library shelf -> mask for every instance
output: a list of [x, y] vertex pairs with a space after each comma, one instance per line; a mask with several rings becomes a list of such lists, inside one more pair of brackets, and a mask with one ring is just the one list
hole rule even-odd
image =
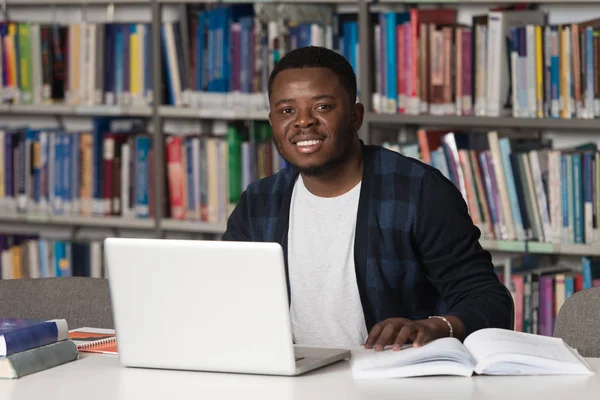
[[152, 116], [152, 111], [151, 107], [137, 106], [128, 107], [99, 105], [95, 106], [72, 106], [61, 104], [38, 105], [34, 104], [2, 104], [0, 107], [0, 114], [4, 115], [8, 114], [13, 115], [50, 115], [73, 116], [120, 116], [143, 117], [148, 117]]
[[160, 221], [160, 229], [169, 232], [201, 233], [220, 234], [224, 233], [226, 229], [226, 223], [208, 223], [200, 221], [189, 220], [164, 219]]
[[[530, 1], [516, 0], [506, 0], [501, 2], [492, 0], [405, 0], [367, 0], [366, 3], [384, 3], [403, 4], [418, 5], [423, 4], [450, 5], [473, 4], [495, 4], [499, 3], [514, 4], [592, 4], [600, 4], [600, 0], [534, 0]], [[276, 0], [262, 0], [262, 2], [271, 3], [319, 3], [323, 4], [332, 3], [357, 3], [357, 0]], [[159, 3], [166, 4], [193, 3], [239, 3], [239, 1], [231, 0], [158, 0]]]
[[7, 213], [0, 213], [0, 224], [5, 223], [16, 223], [25, 225], [40, 226], [66, 226], [82, 228], [130, 229], [135, 230], [151, 230], [155, 229], [155, 221], [152, 219], [147, 219], [127, 217], [109, 216], [71, 216], [67, 215], [61, 216], [34, 214]]
[[589, 130], [600, 130], [600, 119], [572, 119], [530, 118], [496, 117], [454, 116], [418, 115], [394, 114], [382, 114], [371, 112], [365, 113], [365, 121], [374, 124], [395, 124], [448, 127], [467, 128], [510, 129], [535, 129], [558, 130], [584, 131]]
[[[379, 3], [409, 4], [414, 5], [424, 5], [428, 4], [445, 5], [451, 5], [480, 4], [484, 5], [489, 4], [494, 5], [500, 3], [499, 1], [489, 0], [434, 0], [436, 1], [428, 0], [378, 0]], [[600, 0], [533, 0], [529, 1], [517, 0], [505, 0], [500, 2], [503, 4], [600, 4]]]
[[204, 119], [227, 120], [268, 120], [268, 110], [262, 110], [224, 109], [215, 109], [188, 107], [164, 106], [160, 106], [159, 111], [160, 117], [167, 118]]
[[490, 240], [483, 239], [479, 241], [482, 247], [489, 251], [512, 252], [522, 253], [527, 252], [537, 254], [577, 255], [586, 256], [600, 256], [600, 244], [591, 245], [581, 244], [559, 244], [536, 242], [514, 241]]

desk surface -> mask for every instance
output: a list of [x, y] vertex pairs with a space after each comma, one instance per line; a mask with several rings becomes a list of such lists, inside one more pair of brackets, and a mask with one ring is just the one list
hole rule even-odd
[[600, 359], [589, 359], [590, 364], [598, 372], [591, 376], [547, 376], [507, 377], [475, 376], [470, 378], [458, 377], [428, 377], [387, 380], [353, 380], [346, 360], [298, 377], [278, 377], [123, 368], [115, 355], [82, 354], [80, 360], [15, 380], [0, 380], [0, 399], [7, 400], [37, 399], [90, 400], [158, 399], [162, 400], [211, 399], [275, 399], [279, 400], [296, 399], [395, 399], [430, 399], [445, 398], [466, 400], [471, 399], [525, 399], [562, 400], [572, 398], [577, 399], [600, 399]]

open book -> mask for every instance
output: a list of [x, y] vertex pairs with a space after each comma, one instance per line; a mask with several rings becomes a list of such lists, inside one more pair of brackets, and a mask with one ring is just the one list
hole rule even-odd
[[377, 379], [437, 375], [453, 375], [470, 377], [474, 374], [499, 375], [533, 375], [594, 374], [593, 370], [579, 353], [564, 343], [562, 339], [500, 329], [490, 328], [474, 332], [464, 340], [464, 344], [455, 338], [442, 338], [420, 347], [405, 346], [399, 351], [392, 350], [391, 346], [380, 352], [362, 347], [352, 349], [351, 366], [353, 377], [357, 379]]

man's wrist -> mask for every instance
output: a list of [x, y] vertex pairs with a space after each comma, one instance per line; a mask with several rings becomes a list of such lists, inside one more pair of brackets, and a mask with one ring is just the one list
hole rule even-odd
[[462, 322], [458, 317], [451, 315], [445, 315], [444, 317], [449, 321], [453, 328], [454, 332], [454, 337], [460, 340], [464, 340], [464, 326]]
[[[461, 321], [457, 317], [453, 316], [443, 315], [445, 316], [433, 316], [425, 320], [427, 324], [431, 326], [433, 330], [436, 339], [441, 338], [449, 337], [452, 330], [452, 336], [462, 341], [464, 334], [464, 327]], [[452, 329], [451, 331], [449, 324], [451, 325]]]
[[452, 324], [448, 321], [447, 317], [434, 315], [435, 316], [430, 316], [429, 319], [437, 319], [443, 321], [446, 325], [448, 329], [448, 335], [446, 336], [453, 337], [454, 337], [454, 330]]

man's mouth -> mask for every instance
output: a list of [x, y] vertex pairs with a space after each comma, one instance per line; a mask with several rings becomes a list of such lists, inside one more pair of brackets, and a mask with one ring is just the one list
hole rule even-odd
[[309, 154], [317, 152], [319, 150], [324, 139], [316, 138], [312, 138], [310, 139], [306, 139], [291, 143], [296, 146], [296, 150], [300, 153], [305, 154]]
[[318, 144], [322, 142], [324, 140], [320, 139], [318, 140], [312, 139], [314, 140], [306, 140], [300, 141], [296, 143], [296, 146], [301, 147], [313, 146]]

